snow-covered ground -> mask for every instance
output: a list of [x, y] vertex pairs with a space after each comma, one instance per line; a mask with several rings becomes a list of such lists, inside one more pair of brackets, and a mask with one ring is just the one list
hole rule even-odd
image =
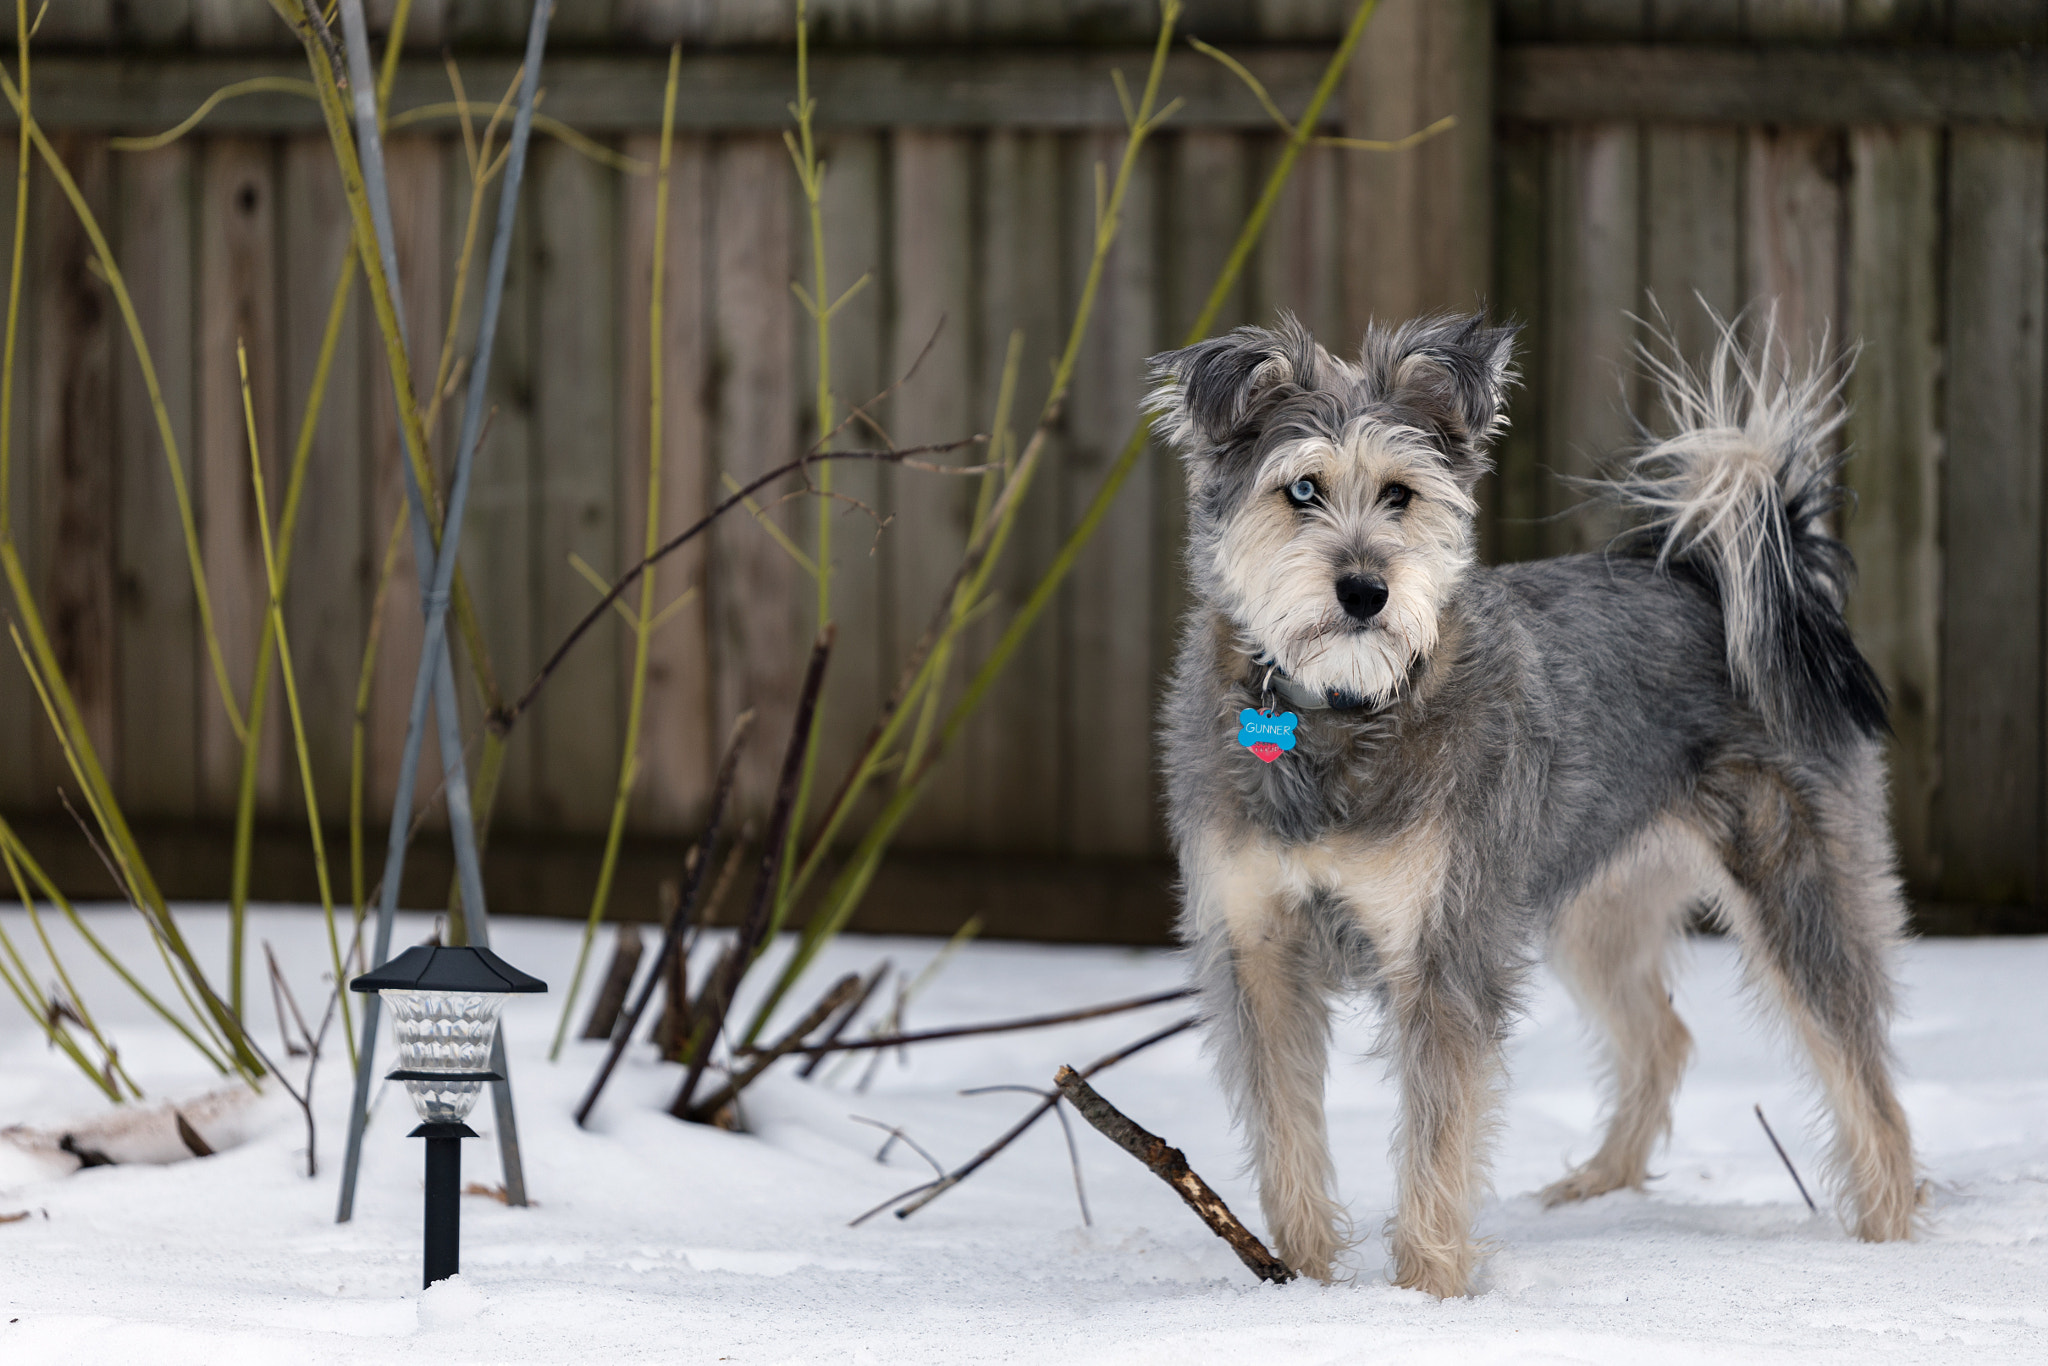
[[[1688, 947], [1675, 994], [1700, 1045], [1653, 1188], [1546, 1213], [1529, 1194], [1593, 1148], [1598, 1104], [1588, 1050], [1564, 993], [1545, 977], [1513, 1047], [1513, 1085], [1482, 1230], [1496, 1245], [1474, 1298], [1442, 1303], [1386, 1285], [1379, 1228], [1393, 1194], [1385, 1150], [1395, 1100], [1356, 1016], [1340, 1029], [1329, 1102], [1344, 1195], [1365, 1237], [1350, 1285], [1260, 1286], [1152, 1175], [1080, 1125], [1092, 1228], [1080, 1221], [1059, 1127], [1048, 1119], [973, 1179], [906, 1222], [884, 1215], [852, 1230], [848, 1218], [921, 1179], [922, 1163], [900, 1145], [878, 1166], [878, 1134], [850, 1114], [898, 1124], [950, 1166], [982, 1147], [1032, 1103], [1019, 1094], [960, 1097], [963, 1086], [1046, 1082], [1059, 1062], [1082, 1064], [1175, 1019], [1176, 1005], [1070, 1027], [922, 1047], [856, 1095], [849, 1076], [816, 1086], [779, 1071], [754, 1091], [748, 1136], [683, 1125], [662, 1113], [679, 1077], [637, 1045], [586, 1133], [568, 1121], [601, 1047], [578, 1042], [552, 1067], [543, 1057], [559, 995], [516, 999], [507, 1024], [533, 1208], [465, 1199], [462, 1278], [419, 1290], [421, 1154], [404, 1094], [390, 1087], [370, 1129], [355, 1222], [333, 1224], [347, 1070], [335, 1041], [317, 1088], [321, 1174], [303, 1177], [304, 1126], [288, 1102], [265, 1101], [248, 1142], [205, 1160], [99, 1168], [72, 1175], [0, 1141], [0, 1214], [30, 1212], [0, 1229], [0, 1362], [27, 1363], [442, 1362], [1391, 1362], [2048, 1361], [2048, 1058], [2042, 1049], [2048, 940], [1926, 941], [1905, 953], [1906, 1008], [1896, 1032], [1907, 1104], [1934, 1193], [1926, 1236], [1910, 1245], [1864, 1246], [1805, 1209], [1750, 1111], [1759, 1101], [1809, 1180], [1819, 1144], [1808, 1093], [1785, 1048], [1744, 1004], [1730, 947], [1711, 939]], [[1162, 952], [985, 944], [969, 948], [917, 1000], [910, 1023], [926, 1027], [1107, 1001], [1175, 985], [1176, 963]], [[1103, 1094], [1174, 1143], [1256, 1228], [1258, 1211], [1194, 1037], [1181, 1035], [1099, 1077]], [[0, 1122], [62, 1127], [107, 1108], [11, 1004], [0, 1010]], [[57, 940], [84, 993], [153, 1097], [194, 1097], [214, 1084], [177, 1040], [100, 972], [65, 929]], [[278, 909], [255, 914], [251, 943], [272, 942], [310, 1011], [328, 952], [318, 915]], [[496, 946], [513, 963], [565, 986], [577, 930], [567, 923], [503, 920]], [[932, 941], [845, 938], [810, 986], [885, 957], [915, 969], [938, 949]], [[136, 966], [148, 951], [133, 913], [106, 908], [91, 921]], [[182, 918], [205, 961], [223, 960], [223, 918], [197, 909]], [[494, 1144], [467, 1143], [465, 1179], [498, 1180]], [[266, 1047], [276, 1040], [268, 993], [252, 970], [251, 995]], [[18, 908], [0, 917], [25, 953], [34, 941]], [[397, 942], [417, 942], [427, 922], [408, 917]]]

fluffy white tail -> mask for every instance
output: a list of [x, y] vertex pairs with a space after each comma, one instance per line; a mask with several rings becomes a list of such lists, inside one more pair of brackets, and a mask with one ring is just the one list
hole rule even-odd
[[1657, 390], [1667, 436], [1647, 442], [1607, 487], [1610, 496], [1646, 517], [1641, 539], [1663, 565], [1690, 568], [1711, 582], [1723, 609], [1728, 664], [1737, 691], [1756, 705], [1779, 737], [1838, 739], [1851, 730], [1874, 735], [1886, 728], [1883, 686], [1852, 641], [1840, 609], [1854, 574], [1850, 553], [1827, 530], [1825, 518], [1845, 501], [1835, 476], [1843, 458], [1832, 442], [1846, 416], [1840, 395], [1848, 364], [1833, 378], [1827, 364], [1792, 367], [1767, 312], [1754, 340], [1745, 346], [1734, 323], [1712, 316], [1719, 339], [1703, 368], [1687, 363], [1668, 334], [1639, 349]]

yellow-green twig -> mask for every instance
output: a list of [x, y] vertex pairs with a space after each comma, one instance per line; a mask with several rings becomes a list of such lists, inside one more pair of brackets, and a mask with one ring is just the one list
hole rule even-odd
[[237, 356], [261, 549], [268, 592], [268, 614], [275, 642], [300, 774], [318, 886], [330, 944], [334, 981], [353, 1070], [355, 1050], [346, 979], [335, 918], [334, 901], [318, 807], [316, 787], [282, 605], [283, 576], [272, 537], [245, 348], [241, 339], [237, 339]]
[[[620, 768], [602, 861], [575, 968], [550, 1051], [550, 1060], [557, 1058], [564, 1043], [594, 936], [608, 906], [631, 795], [640, 767], [638, 747], [644, 712], [653, 623], [656, 574], [642, 575], [637, 610], [633, 617], [635, 644], [629, 705]], [[680, 71], [680, 46], [671, 47], [663, 117], [656, 188], [649, 306], [649, 435], [643, 558], [651, 558], [660, 543], [664, 446], [664, 300], [668, 212], [674, 119]]]

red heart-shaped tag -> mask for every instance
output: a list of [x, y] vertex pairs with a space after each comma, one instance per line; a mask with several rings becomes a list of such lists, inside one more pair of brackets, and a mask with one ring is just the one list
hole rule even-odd
[[1264, 762], [1272, 763], [1284, 752], [1281, 747], [1270, 742], [1258, 742], [1247, 747]]

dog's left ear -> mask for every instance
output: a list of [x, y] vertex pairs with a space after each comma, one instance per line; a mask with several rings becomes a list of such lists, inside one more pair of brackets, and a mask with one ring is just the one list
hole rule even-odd
[[1516, 326], [1489, 327], [1482, 312], [1468, 316], [1440, 316], [1413, 321], [1394, 329], [1369, 328], [1361, 354], [1363, 372], [1382, 400], [1404, 410], [1435, 437], [1455, 473], [1469, 485], [1489, 468], [1488, 449], [1506, 425], [1506, 393], [1517, 378], [1512, 362]]

